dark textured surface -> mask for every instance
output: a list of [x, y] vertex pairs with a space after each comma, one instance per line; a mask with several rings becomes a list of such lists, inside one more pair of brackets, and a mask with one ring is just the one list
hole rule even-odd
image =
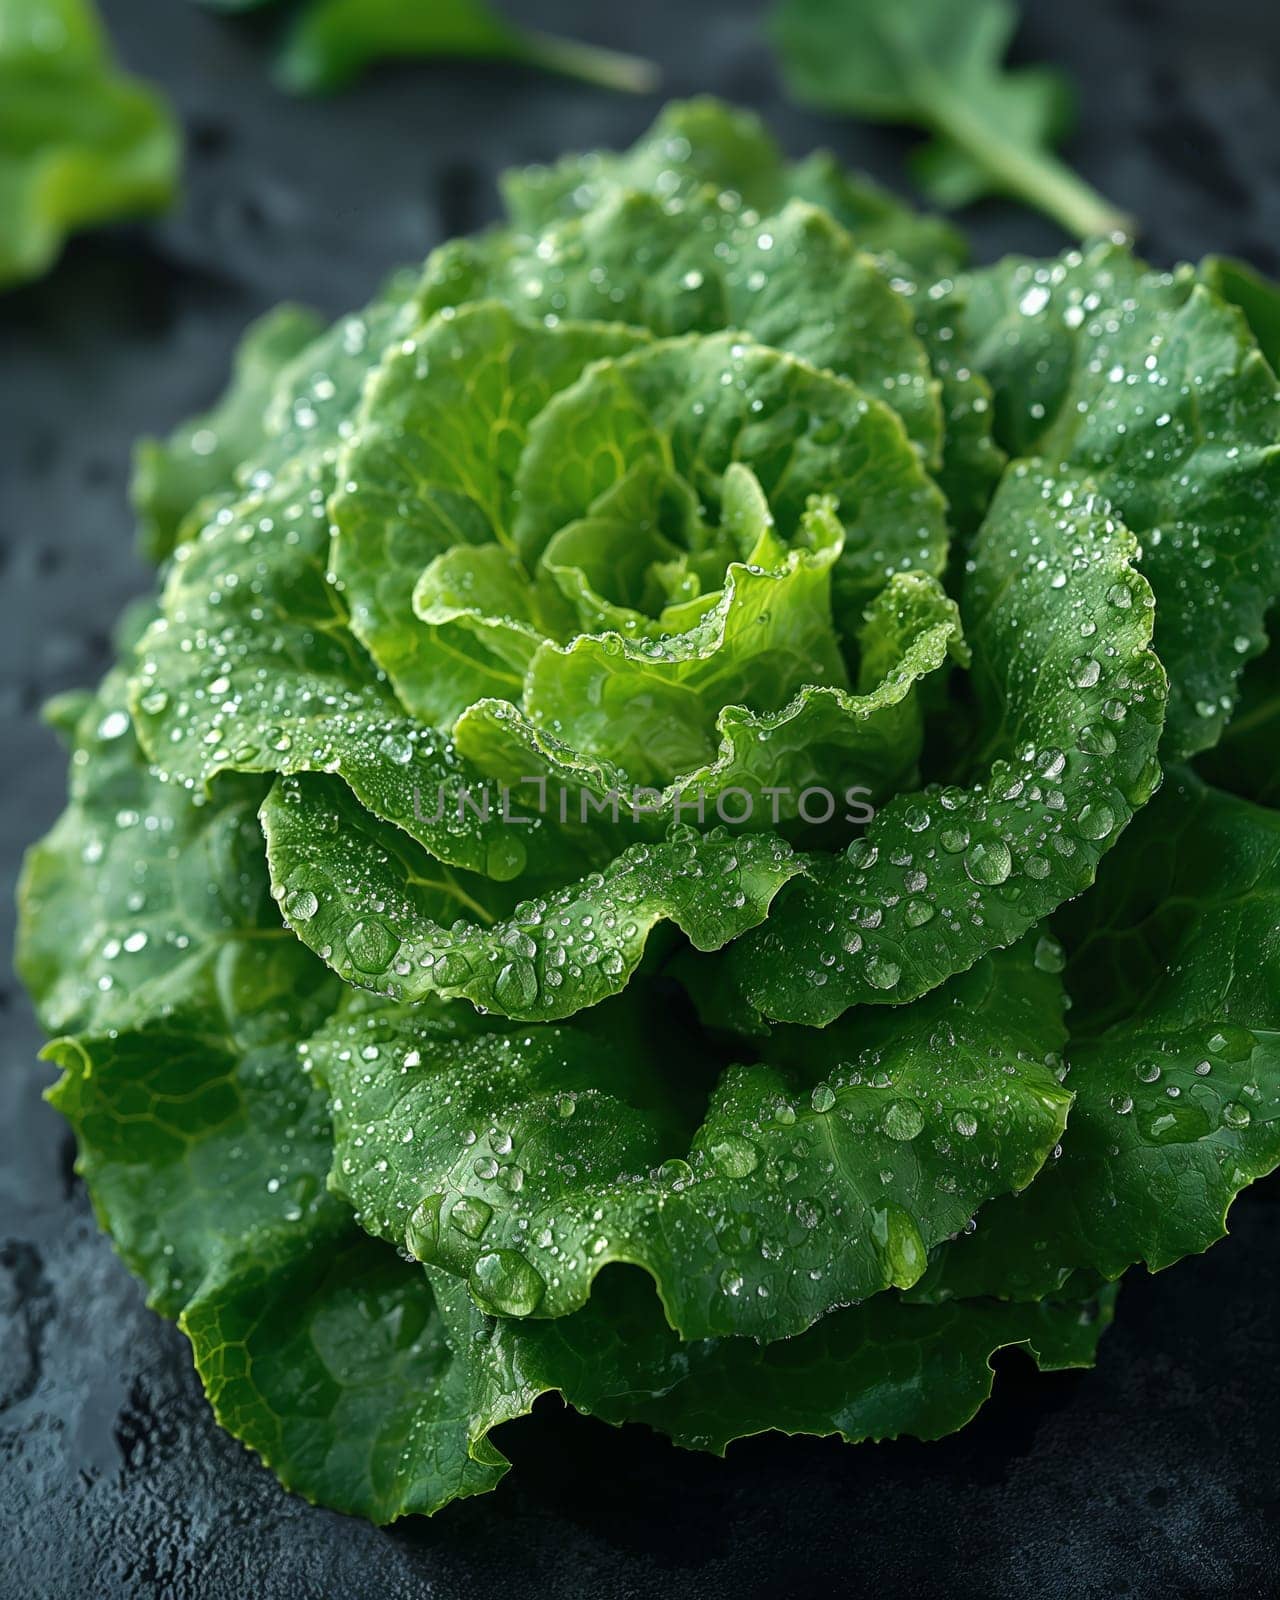
[[[211, 1422], [177, 1330], [155, 1318], [95, 1227], [60, 1119], [39, 1101], [38, 1031], [9, 974], [10, 914], [0, 919], [0, 1593], [5, 1596], [281, 1597], [771, 1595], [1273, 1595], [1280, 1543], [1280, 1282], [1274, 1181], [1238, 1204], [1230, 1241], [1154, 1280], [1133, 1274], [1094, 1374], [1036, 1377], [1018, 1357], [1002, 1363], [995, 1402], [954, 1441], [858, 1448], [770, 1437], [732, 1447], [727, 1463], [679, 1453], [637, 1427], [617, 1433], [547, 1406], [498, 1437], [516, 1467], [497, 1494], [393, 1531], [377, 1531], [295, 1501]], [[130, 441], [211, 399], [243, 322], [287, 294], [335, 313], [362, 300], [388, 267], [492, 216], [501, 166], [633, 137], [657, 105], [500, 69], [394, 71], [331, 103], [290, 103], [269, 88], [250, 34], [170, 0], [103, 0], [126, 61], [168, 88], [191, 135], [186, 204], [161, 225], [78, 240], [50, 279], [0, 302], [0, 872], [7, 909], [21, 846], [53, 820], [64, 789], [63, 757], [35, 715], [47, 694], [100, 674], [115, 612], [148, 581], [133, 553], [125, 487]], [[1081, 86], [1085, 122], [1073, 153], [1094, 182], [1145, 221], [1145, 249], [1160, 262], [1220, 248], [1280, 267], [1280, 11], [1271, 0], [1041, 0], [1029, 6], [1022, 51], [1070, 67]], [[648, 0], [644, 6], [512, 0], [511, 13], [660, 58], [672, 95], [710, 89], [762, 109], [795, 153], [823, 141], [890, 180], [901, 170], [899, 136], [810, 118], [783, 105], [750, 0]], [[1053, 228], [1010, 207], [989, 207], [969, 218], [980, 254], [1056, 248]]]

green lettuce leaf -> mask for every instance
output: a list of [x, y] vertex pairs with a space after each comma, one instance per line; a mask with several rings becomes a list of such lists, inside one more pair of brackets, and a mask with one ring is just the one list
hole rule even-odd
[[1235, 710], [1219, 744], [1197, 757], [1196, 771], [1214, 785], [1264, 806], [1275, 807], [1280, 799], [1280, 763], [1276, 759], [1280, 729], [1280, 650], [1270, 647], [1249, 665], [1240, 681], [1240, 690]]
[[145, 780], [127, 706], [124, 674], [116, 670], [96, 695], [74, 707], [68, 730], [74, 750], [70, 804], [47, 837], [31, 848], [25, 861], [20, 892], [22, 923], [17, 963], [45, 1026], [52, 1031], [110, 1028], [134, 1016], [138, 992], [160, 996], [156, 1004], [180, 1005], [189, 979], [185, 952], [220, 940], [227, 929], [279, 920], [269, 903], [260, 867], [261, 840], [255, 817], [263, 789], [260, 781], [233, 782], [220, 790], [217, 803], [197, 812], [181, 789]]
[[790, 166], [783, 179], [787, 196], [807, 201], [827, 212], [854, 237], [862, 249], [885, 258], [895, 269], [904, 268], [926, 285], [941, 281], [955, 272], [968, 258], [968, 247], [963, 237], [942, 218], [919, 213], [864, 174], [849, 174], [830, 152], [820, 151]]
[[663, 337], [733, 328], [849, 379], [895, 409], [929, 462], [941, 453], [942, 428], [938, 391], [925, 349], [913, 330], [910, 304], [893, 285], [879, 260], [866, 254], [826, 211], [792, 198], [775, 214], [765, 216], [707, 191], [672, 209], [669, 202], [650, 192], [622, 189], [608, 192], [597, 207], [534, 240], [498, 232], [437, 251], [428, 268], [423, 307], [425, 313], [493, 295], [524, 315], [628, 322]]
[[181, 146], [180, 135], [166, 104], [151, 90], [120, 72], [112, 59], [107, 39], [89, 0], [7, 0], [0, 22], [0, 287], [41, 275], [55, 261], [67, 233], [120, 217], [147, 215], [168, 207], [176, 188]]
[[308, 1058], [332, 1092], [335, 1118], [333, 1187], [350, 1201], [364, 1228], [463, 1278], [481, 1308], [500, 1315], [560, 1317], [583, 1306], [599, 1271], [613, 1261], [641, 1265], [655, 1280], [668, 1320], [685, 1340], [732, 1334], [774, 1339], [798, 1333], [832, 1308], [917, 1281], [931, 1248], [959, 1230], [987, 1196], [1029, 1183], [1062, 1134], [1069, 1100], [1050, 1067], [1063, 1043], [1060, 984], [1025, 945], [988, 961], [891, 1025], [854, 1015], [818, 1040], [774, 1038], [767, 1063], [731, 1066], [719, 1075], [701, 1112], [680, 1105], [709, 1070], [688, 1030], [665, 1025], [657, 998], [602, 1008], [562, 1027], [478, 1029], [414, 1007], [382, 1007], [340, 1019], [309, 1042]]
[[1092, 881], [1098, 862], [1160, 780], [1156, 756], [1165, 706], [1165, 677], [1151, 648], [1152, 593], [1135, 569], [1136, 543], [1089, 480], [1018, 464], [1005, 478], [968, 563], [962, 612], [973, 657], [973, 687], [979, 715], [973, 783], [895, 796], [844, 854], [816, 859], [760, 930], [732, 947], [726, 959], [744, 1007], [780, 1020], [824, 1026], [854, 1003], [904, 1004], [1017, 937]]
[[660, 74], [651, 63], [612, 50], [515, 26], [484, 0], [430, 0], [429, 4], [406, 3], [402, 0], [308, 0], [288, 31], [275, 70], [284, 88], [301, 93], [331, 92], [348, 84], [375, 62], [399, 58], [457, 58], [512, 61], [578, 78], [615, 90], [646, 94], [656, 89]]
[[622, 477], [623, 465], [650, 459], [672, 466], [705, 502], [718, 507], [722, 475], [734, 460], [753, 468], [781, 530], [792, 530], [812, 494], [829, 494], [837, 500], [846, 538], [835, 576], [836, 606], [842, 614], [866, 603], [896, 571], [940, 572], [947, 548], [943, 501], [921, 467], [894, 413], [844, 380], [730, 333], [666, 341], [592, 370], [555, 397], [534, 420], [516, 478], [519, 506], [512, 531], [517, 553], [536, 561], [554, 534], [584, 514]]
[[1141, 565], [1157, 600], [1155, 646], [1170, 675], [1171, 694], [1164, 754], [1180, 760], [1215, 743], [1231, 714], [1243, 665], [1266, 646], [1263, 622], [1280, 582], [1280, 549], [1274, 508], [1280, 500], [1280, 388], [1240, 313], [1198, 282], [1191, 268], [1170, 275], [1148, 272], [1125, 249], [1105, 244], [1050, 264], [1012, 258], [973, 277], [965, 317], [976, 363], [997, 392], [997, 437], [1008, 451], [1069, 463], [1092, 476], [1143, 545]]
[[665, 107], [650, 130], [627, 152], [594, 152], [566, 155], [553, 165], [510, 170], [501, 181], [508, 213], [519, 232], [537, 236], [558, 219], [590, 211], [616, 189], [652, 193], [673, 204], [691, 199], [707, 188], [739, 198], [761, 214], [777, 209], [786, 195], [786, 170], [779, 148], [758, 117], [707, 96]]
[[929, 282], [955, 270], [968, 256], [963, 238], [943, 220], [921, 215], [864, 175], [849, 175], [829, 153], [821, 152], [789, 167], [758, 116], [705, 97], [667, 106], [652, 129], [625, 153], [598, 152], [567, 156], [554, 165], [513, 170], [504, 176], [502, 187], [509, 214], [519, 233], [537, 236], [559, 219], [590, 212], [620, 192], [651, 194], [671, 206], [686, 203], [710, 188], [730, 200], [730, 211], [740, 203], [762, 216], [777, 212], [791, 197], [806, 201], [829, 213], [854, 239], [860, 249], [907, 263]]
[[[572, 1014], [620, 991], [637, 968], [654, 925], [670, 920], [701, 950], [716, 950], [763, 920], [778, 889], [803, 868], [801, 860], [772, 833], [736, 838], [722, 829], [703, 834], [686, 827], [653, 844], [632, 844], [598, 872], [536, 899], [522, 901], [504, 919], [440, 879], [433, 858], [406, 835], [397, 841], [336, 782], [318, 776], [280, 779], [263, 804], [262, 818], [273, 879], [298, 935], [348, 982], [400, 1000], [465, 997], [477, 1005], [520, 1020], [552, 1019]], [[468, 922], [459, 911], [484, 919]]]
[[604, 1274], [584, 1310], [556, 1321], [493, 1321], [435, 1276], [437, 1298], [457, 1348], [466, 1362], [474, 1405], [491, 1425], [526, 1413], [540, 1393], [558, 1390], [575, 1408], [613, 1423], [644, 1422], [671, 1436], [677, 1444], [722, 1455], [733, 1439], [769, 1431], [838, 1436], [849, 1442], [902, 1437], [939, 1438], [968, 1422], [992, 1392], [991, 1353], [1010, 1346], [1022, 1346], [1045, 1371], [1092, 1365], [1098, 1340], [1113, 1316], [1114, 1287], [1090, 1297], [1018, 1304], [988, 1300], [934, 1306], [910, 1305], [890, 1293], [832, 1314], [802, 1336], [769, 1345], [741, 1339], [677, 1342], [660, 1318], [651, 1292], [631, 1273]]
[[157, 563], [169, 556], [182, 537], [184, 524], [195, 534], [209, 496], [235, 493], [239, 465], [258, 453], [263, 433], [263, 413], [282, 367], [313, 342], [322, 329], [318, 318], [301, 308], [284, 305], [267, 314], [247, 330], [238, 351], [230, 384], [214, 409], [188, 421], [165, 440], [142, 439], [135, 448], [131, 494], [139, 520], [140, 541], [146, 557]]
[[[240, 862], [236, 903], [212, 908], [206, 867], [242, 805], [224, 784], [225, 804], [202, 805], [150, 775], [129, 732], [118, 678], [80, 711], [80, 748], [105, 756], [100, 779], [86, 762], [58, 844], [51, 840], [31, 859], [24, 894], [47, 895], [57, 872], [97, 930], [123, 936], [121, 982], [101, 991], [112, 1007], [49, 1048], [63, 1075], [52, 1096], [77, 1129], [80, 1168], [126, 1262], [146, 1280], [152, 1305], [179, 1318], [219, 1420], [259, 1453], [288, 1486], [315, 1500], [382, 1521], [492, 1488], [507, 1466], [486, 1439], [492, 1427], [527, 1410], [538, 1392], [553, 1388], [611, 1420], [647, 1420], [687, 1444], [712, 1445], [768, 1425], [857, 1436], [940, 1431], [963, 1422], [989, 1388], [986, 1354], [1000, 1344], [1028, 1341], [1046, 1363], [1086, 1360], [1106, 1318], [1085, 1308], [909, 1307], [877, 1303], [876, 1327], [897, 1334], [883, 1344], [858, 1311], [838, 1313], [751, 1386], [753, 1401], [737, 1390], [752, 1343], [704, 1339], [685, 1346], [662, 1319], [651, 1291], [608, 1279], [580, 1312], [525, 1335], [469, 1309], [439, 1274], [435, 1286], [361, 1231], [323, 1181], [331, 1150], [326, 1104], [310, 1070], [333, 1048], [329, 1032], [300, 1061], [295, 1042], [333, 1008], [339, 986], [280, 925], [259, 863]], [[28, 919], [23, 965], [49, 1025], [62, 1025], [55, 950], [30, 945], [45, 918]], [[937, 1371], [940, 1398], [922, 1409], [908, 1351], [913, 1346]], [[131, 907], [116, 878], [126, 854], [153, 903]], [[590, 1074], [579, 1094], [560, 1088], [586, 1118]], [[1027, 995], [1030, 1027], [1044, 1010], [1032, 983]], [[641, 1089], [646, 1063], [636, 1054], [634, 1086]]]
[[299, 1068], [296, 1043], [334, 1009], [341, 986], [282, 925], [260, 854], [247, 848], [255, 820], [244, 782], [223, 787], [205, 807], [149, 774], [131, 732], [118, 676], [81, 711], [74, 798], [51, 836], [31, 853], [23, 873], [19, 966], [48, 1028], [79, 1028], [47, 1047], [63, 1074], [49, 1096], [76, 1127], [79, 1170], [125, 1262], [146, 1281], [150, 1304], [181, 1321], [217, 1415], [291, 1486], [310, 1498], [383, 1521], [493, 1486], [493, 1459], [468, 1454], [466, 1401], [428, 1286], [362, 1234], [324, 1184], [332, 1147], [326, 1102]]
[[804, 103], [881, 122], [908, 123], [928, 128], [935, 137], [918, 155], [914, 173], [934, 202], [959, 206], [992, 192], [1012, 195], [1056, 218], [1067, 231], [1082, 237], [1130, 230], [1129, 221], [1053, 155], [1052, 147], [1067, 121], [1068, 97], [1061, 77], [1042, 68], [1006, 69], [1002, 63], [1016, 25], [1016, 10], [1007, 0], [972, 0], [966, 7], [942, 0], [780, 0], [771, 27], [793, 95]]
[[[479, 700], [458, 719], [453, 732], [460, 751], [490, 777], [528, 794], [535, 783], [574, 797], [577, 816], [611, 814], [618, 796], [639, 797], [644, 809], [629, 811], [631, 823], [664, 819], [778, 827], [785, 833], [802, 833], [797, 824], [831, 821], [834, 805], [855, 806], [883, 797], [914, 776], [922, 742], [921, 687], [952, 659], [966, 660], [955, 607], [936, 582], [913, 573], [893, 579], [867, 610], [858, 638], [861, 665], [857, 693], [836, 683], [785, 682], [785, 671], [804, 661], [787, 659], [785, 624], [800, 625], [785, 608], [798, 604], [791, 578], [804, 574], [793, 553], [778, 570], [732, 564], [724, 593], [695, 628], [654, 645], [582, 638], [564, 649], [542, 645], [529, 665], [521, 710], [501, 701]], [[769, 711], [709, 702], [702, 685], [727, 688], [736, 681], [758, 703], [782, 702]]]
[[1182, 772], [1134, 824], [1093, 893], [1061, 917], [1061, 929], [1072, 955], [1066, 978], [1074, 996], [1066, 1084], [1075, 1096], [1060, 1155], [1026, 1194], [984, 1210], [975, 1233], [948, 1248], [935, 1267], [938, 1285], [960, 1296], [995, 1292], [1025, 1298], [1053, 1292], [1079, 1267], [1114, 1278], [1137, 1260], [1159, 1269], [1224, 1237], [1228, 1207], [1241, 1189], [1280, 1164], [1280, 817], [1223, 795]]
[[[350, 610], [352, 630], [374, 656], [407, 708], [428, 721], [446, 721], [478, 694], [510, 682], [510, 669], [489, 662], [491, 652], [469, 642], [462, 662], [451, 662], [457, 647], [436, 650], [434, 630], [413, 613], [414, 586], [428, 563], [457, 545], [495, 542], [516, 553], [513, 519], [517, 475], [532, 424], [551, 399], [599, 358], [620, 356], [646, 339], [641, 331], [590, 323], [545, 325], [524, 321], [497, 303], [482, 303], [437, 318], [392, 351], [370, 385], [363, 408], [364, 421], [343, 458], [334, 505], [334, 571]], [[475, 691], [476, 674], [487, 668], [489, 689]]]
[[1274, 371], [1280, 371], [1280, 286], [1257, 272], [1246, 262], [1219, 255], [1210, 255], [1201, 262], [1199, 270], [1202, 280], [1222, 299], [1236, 306], [1243, 312], [1255, 340]]

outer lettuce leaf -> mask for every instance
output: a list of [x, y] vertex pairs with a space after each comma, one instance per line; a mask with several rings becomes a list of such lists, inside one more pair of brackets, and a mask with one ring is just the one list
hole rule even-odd
[[[299, 1074], [292, 1039], [300, 1013], [291, 994], [277, 1010], [275, 1036], [241, 1011], [260, 1002], [262, 953], [246, 949], [231, 982], [208, 962], [209, 993], [194, 985], [188, 1012], [112, 1033], [59, 1041], [49, 1051], [65, 1072], [51, 1097], [77, 1127], [80, 1170], [90, 1185], [97, 1212], [129, 1266], [147, 1281], [153, 1306], [179, 1319], [218, 1420], [270, 1464], [287, 1487], [333, 1507], [384, 1521], [493, 1487], [504, 1468], [491, 1450], [467, 1447], [470, 1419], [466, 1390], [427, 1285], [386, 1250], [364, 1237], [322, 1185], [329, 1141], [324, 1103]], [[302, 952], [291, 940], [281, 947], [296, 966]], [[275, 980], [297, 977], [277, 966]]]
[[931, 1277], [954, 1294], [1001, 1293], [1023, 1298], [1053, 1292], [1079, 1267], [1114, 1278], [1135, 1261], [1157, 1270], [1224, 1237], [1228, 1207], [1240, 1189], [1280, 1165], [1280, 816], [1210, 790], [1183, 772], [1134, 824], [1095, 890], [1060, 919], [1073, 958], [1066, 976], [1075, 1000], [1066, 1084], [1076, 1095], [1061, 1153], [1025, 1195], [987, 1207], [973, 1236], [948, 1247]]
[[726, 958], [744, 1008], [781, 1020], [823, 1026], [852, 1004], [912, 1001], [989, 951], [1008, 944], [1091, 882], [1099, 860], [1159, 782], [1156, 754], [1165, 708], [1165, 678], [1150, 646], [1153, 606], [1150, 590], [1135, 569], [1136, 543], [1088, 480], [1020, 464], [1009, 471], [973, 549], [962, 606], [979, 718], [977, 776], [971, 787], [928, 790], [892, 799], [843, 857], [810, 858], [809, 871], [779, 904], [764, 928], [735, 945]]
[[618, 189], [652, 193], [667, 201], [688, 200], [707, 188], [739, 196], [761, 214], [776, 210], [786, 195], [785, 170], [780, 151], [758, 117], [706, 96], [665, 107], [650, 130], [628, 151], [570, 154], [551, 166], [516, 169], [503, 176], [503, 193], [512, 222], [522, 232], [536, 236], [558, 219], [587, 212]]
[[1199, 274], [1203, 282], [1223, 300], [1238, 307], [1242, 312], [1260, 349], [1275, 372], [1280, 372], [1280, 286], [1254, 270], [1248, 263], [1228, 257], [1211, 254], [1200, 263]]
[[968, 255], [964, 240], [943, 220], [920, 215], [865, 176], [849, 176], [829, 154], [821, 152], [789, 168], [758, 116], [705, 97], [666, 106], [650, 131], [627, 152], [569, 155], [553, 166], [518, 169], [504, 175], [503, 190], [510, 217], [519, 231], [536, 236], [557, 220], [588, 212], [619, 191], [639, 191], [673, 204], [695, 198], [708, 187], [734, 197], [762, 216], [778, 211], [788, 198], [802, 199], [827, 210], [864, 250], [907, 262], [926, 279], [940, 278], [960, 265]]
[[311, 312], [286, 304], [263, 316], [246, 331], [237, 353], [230, 384], [213, 409], [188, 421], [165, 440], [142, 439], [135, 448], [132, 498], [139, 517], [141, 545], [148, 558], [157, 563], [170, 555], [179, 539], [197, 532], [204, 502], [212, 495], [235, 492], [239, 466], [258, 454], [263, 436], [263, 413], [283, 366], [316, 340], [322, 325]]
[[1280, 650], [1270, 647], [1250, 665], [1242, 677], [1236, 709], [1220, 743], [1197, 758], [1196, 770], [1214, 785], [1265, 806], [1276, 807], [1280, 800], [1280, 764], [1275, 756], [1280, 746]]
[[997, 393], [997, 435], [1008, 450], [1066, 462], [1090, 474], [1143, 545], [1141, 565], [1157, 600], [1155, 645], [1170, 674], [1171, 696], [1164, 754], [1175, 761], [1215, 744], [1230, 716], [1244, 663], [1266, 647], [1263, 623], [1280, 583], [1280, 386], [1251, 337], [1243, 315], [1198, 282], [1189, 268], [1170, 276], [1148, 272], [1118, 245], [1101, 245], [1051, 264], [1011, 259], [974, 277], [966, 319], [975, 359]]
[[[331, 1145], [326, 1103], [299, 1069], [296, 1045], [336, 1005], [340, 985], [280, 923], [259, 849], [247, 849], [245, 784], [224, 785], [208, 806], [149, 775], [132, 736], [118, 677], [82, 711], [73, 801], [52, 835], [32, 852], [23, 875], [19, 964], [47, 1027], [85, 1029], [48, 1047], [64, 1074], [50, 1096], [77, 1129], [79, 1160], [99, 1217], [158, 1310], [180, 1319], [219, 1420], [264, 1457], [288, 1487], [335, 1507], [383, 1520], [491, 1487], [498, 1475], [492, 1451], [468, 1452], [466, 1401], [428, 1286], [355, 1228], [345, 1208], [324, 1190]], [[79, 945], [67, 942], [67, 928], [85, 929]]]
[[724, 828], [702, 834], [687, 826], [652, 844], [634, 844], [620, 853], [604, 869], [537, 899], [523, 901], [501, 921], [479, 901], [464, 907], [484, 920], [443, 922], [447, 911], [457, 918], [461, 897], [441, 884], [434, 860], [406, 835], [398, 841], [336, 781], [317, 776], [279, 779], [261, 810], [272, 876], [296, 931], [345, 981], [395, 999], [466, 998], [482, 1008], [522, 1020], [553, 1019], [573, 1014], [621, 990], [638, 967], [654, 925], [670, 920], [701, 950], [715, 950], [764, 920], [777, 889], [803, 869], [801, 859], [773, 834], [733, 837]]
[[56, 708], [74, 745], [70, 804], [48, 835], [28, 851], [20, 891], [19, 970], [46, 1026], [52, 1031], [110, 1027], [132, 1014], [136, 990], [161, 990], [172, 980], [167, 1003], [180, 1003], [187, 978], [183, 952], [271, 909], [258, 904], [254, 872], [262, 852], [255, 816], [262, 786], [254, 781], [222, 790], [218, 804], [194, 818], [188, 797], [180, 789], [140, 781], [138, 749], [124, 701], [123, 673], [115, 672], [98, 695]]
[[410, 332], [416, 320], [415, 292], [419, 274], [410, 268], [392, 273], [368, 306], [340, 318], [289, 362], [281, 372], [264, 415], [264, 441], [262, 449], [251, 454], [244, 474], [251, 487], [262, 487], [268, 477], [303, 453], [314, 461], [333, 461], [340, 443], [349, 435], [351, 417], [357, 406], [369, 371], [387, 345]]
[[857, 241], [861, 249], [882, 256], [896, 268], [904, 267], [926, 284], [947, 278], [969, 259], [967, 242], [945, 219], [917, 212], [864, 174], [849, 174], [829, 151], [819, 151], [789, 167], [783, 180], [788, 196], [807, 201], [830, 213]]
[[991, 1300], [935, 1306], [910, 1305], [891, 1294], [833, 1313], [800, 1337], [769, 1345], [741, 1339], [678, 1342], [657, 1314], [654, 1297], [635, 1274], [604, 1274], [585, 1309], [556, 1321], [490, 1321], [457, 1289], [432, 1279], [455, 1346], [467, 1361], [473, 1404], [490, 1426], [525, 1413], [540, 1393], [558, 1389], [573, 1406], [614, 1423], [642, 1421], [671, 1436], [678, 1445], [722, 1454], [733, 1439], [767, 1431], [838, 1436], [850, 1442], [911, 1436], [932, 1440], [965, 1425], [991, 1394], [990, 1354], [1011, 1345], [1023, 1346], [1044, 1370], [1092, 1365], [1098, 1340], [1112, 1319], [1115, 1288], [1087, 1298], [1018, 1305]]
[[149, 214], [167, 208], [175, 192], [181, 148], [180, 134], [166, 105], [153, 91], [121, 73], [112, 60], [108, 43], [89, 0], [7, 0], [0, 22], [0, 287], [42, 274], [54, 262], [68, 232], [115, 218]]
[[943, 458], [935, 476], [947, 498], [951, 525], [959, 534], [970, 538], [984, 518], [1008, 458], [995, 441], [992, 430], [995, 411], [992, 387], [975, 367], [964, 330], [965, 296], [949, 278], [914, 290], [910, 296], [918, 333], [924, 341], [940, 390], [944, 427]]
[[708, 1072], [705, 1041], [663, 1021], [661, 998], [642, 993], [556, 1028], [467, 1027], [443, 1012], [385, 1006], [340, 1019], [310, 1042], [308, 1057], [332, 1090], [335, 1118], [333, 1187], [349, 1199], [365, 1229], [464, 1279], [481, 1308], [501, 1315], [559, 1317], [582, 1307], [600, 1270], [613, 1261], [642, 1265], [654, 1278], [669, 1321], [685, 1340], [737, 1333], [768, 1339], [797, 1334], [834, 1307], [917, 1281], [930, 1249], [958, 1231], [988, 1196], [1028, 1184], [1061, 1136], [1070, 1099], [1050, 1069], [1063, 1042], [1060, 983], [1026, 947], [998, 955], [887, 1025], [855, 1014], [819, 1038], [773, 1039], [768, 1063], [734, 1066], [721, 1073], [702, 1114], [675, 1114]]

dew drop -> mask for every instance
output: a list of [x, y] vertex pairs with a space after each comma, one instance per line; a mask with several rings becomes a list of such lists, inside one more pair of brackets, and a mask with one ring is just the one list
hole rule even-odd
[[882, 1121], [882, 1128], [887, 1137], [906, 1142], [915, 1139], [923, 1129], [925, 1121], [924, 1114], [913, 1100], [892, 1101], [886, 1109]]
[[521, 958], [517, 958], [503, 965], [494, 983], [494, 997], [502, 1008], [510, 1014], [526, 1010], [533, 1006], [538, 997], [538, 985], [536, 973], [531, 963]]
[[872, 955], [866, 964], [866, 977], [869, 984], [877, 990], [886, 991], [893, 989], [899, 982], [901, 975], [901, 969], [899, 964], [879, 955]]
[[746, 1177], [757, 1169], [760, 1153], [751, 1142], [736, 1134], [724, 1134], [709, 1146], [709, 1153], [717, 1168], [723, 1175], [732, 1178]]
[[985, 886], [996, 886], [1006, 881], [1012, 870], [1012, 857], [1008, 845], [1000, 838], [979, 840], [967, 850], [964, 859], [965, 872], [973, 882]]
[[440, 1213], [443, 1197], [440, 1193], [434, 1193], [421, 1200], [410, 1214], [405, 1231], [405, 1243], [409, 1253], [419, 1260], [429, 1262], [435, 1261], [438, 1245], [440, 1226]]
[[296, 889], [288, 894], [283, 903], [283, 909], [290, 922], [295, 923], [307, 921], [314, 917], [319, 908], [319, 902], [315, 894], [310, 889]]
[[474, 1263], [469, 1279], [472, 1294], [484, 1307], [499, 1315], [525, 1317], [535, 1313], [545, 1294], [547, 1284], [541, 1275], [524, 1256], [513, 1250], [500, 1249], [482, 1254]]
[[482, 1200], [476, 1197], [464, 1195], [453, 1204], [449, 1216], [452, 1226], [469, 1238], [477, 1240], [484, 1234], [492, 1216], [492, 1207]]
[[346, 942], [348, 955], [352, 964], [358, 971], [371, 975], [384, 973], [401, 946], [400, 941], [387, 925], [378, 918], [370, 916], [357, 921], [348, 932]]

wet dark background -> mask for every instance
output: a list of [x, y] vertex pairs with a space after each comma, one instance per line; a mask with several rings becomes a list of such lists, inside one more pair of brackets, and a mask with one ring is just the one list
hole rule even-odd
[[[1157, 1279], [1132, 1274], [1095, 1373], [1037, 1377], [1018, 1354], [1001, 1360], [995, 1401], [955, 1440], [862, 1447], [768, 1437], [732, 1446], [727, 1462], [680, 1453], [638, 1427], [615, 1432], [546, 1404], [498, 1437], [516, 1466], [497, 1494], [382, 1532], [294, 1500], [211, 1420], [177, 1330], [154, 1316], [95, 1228], [61, 1120], [39, 1100], [38, 1031], [9, 973], [12, 886], [21, 847], [50, 823], [62, 801], [64, 759], [35, 713], [50, 692], [94, 680], [106, 665], [108, 628], [123, 602], [149, 582], [134, 555], [125, 491], [130, 443], [213, 399], [242, 324], [285, 296], [337, 313], [363, 301], [387, 269], [496, 214], [495, 175], [505, 165], [632, 139], [659, 105], [505, 67], [409, 67], [383, 72], [334, 101], [292, 102], [271, 88], [255, 33], [171, 0], [102, 0], [124, 60], [168, 90], [189, 133], [185, 202], [163, 222], [79, 238], [48, 280], [0, 299], [0, 1265], [0, 1595], [285, 1598], [740, 1596], [1271, 1596], [1280, 1552], [1280, 1189], [1264, 1184], [1235, 1208], [1232, 1239]], [[1159, 263], [1224, 249], [1280, 269], [1280, 6], [1260, 0], [1029, 0], [1020, 54], [1065, 65], [1081, 87], [1082, 126], [1071, 153], [1090, 179], [1145, 223], [1144, 248]], [[814, 118], [786, 106], [760, 33], [757, 0], [651, 0], [635, 5], [505, 0], [509, 15], [657, 58], [672, 96], [708, 89], [762, 110], [794, 154], [823, 141], [891, 183], [901, 183], [905, 135]], [[979, 256], [1058, 247], [1054, 227], [1012, 206], [990, 205], [968, 216]]]

